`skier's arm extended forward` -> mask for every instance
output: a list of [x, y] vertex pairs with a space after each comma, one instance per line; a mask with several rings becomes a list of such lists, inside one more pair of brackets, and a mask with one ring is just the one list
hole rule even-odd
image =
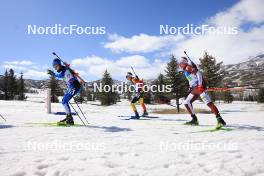
[[53, 76], [57, 78], [64, 78], [65, 72], [61, 71], [63, 72], [57, 73], [57, 74], [52, 71], [53, 70], [48, 70], [48, 72], [47, 70], [48, 74]]

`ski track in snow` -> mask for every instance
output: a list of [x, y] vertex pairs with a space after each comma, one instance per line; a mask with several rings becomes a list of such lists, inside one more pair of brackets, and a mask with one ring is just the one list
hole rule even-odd
[[[112, 106], [106, 107], [94, 105], [81, 105], [90, 123], [88, 127], [48, 127], [29, 123], [44, 122], [55, 122], [64, 117], [45, 113], [44, 103], [11, 101], [0, 101], [0, 113], [7, 118], [7, 122], [0, 122], [0, 176], [29, 176], [33, 175], [40, 176], [119, 176], [125, 175], [134, 176], [158, 176], [162, 175], [169, 176], [201, 175], [206, 176], [218, 175], [225, 176], [233, 175], [242, 176], [264, 176], [264, 106], [255, 103], [235, 102], [231, 104], [218, 104], [219, 109], [232, 131], [200, 132], [201, 130], [212, 129], [217, 124], [213, 114], [197, 114], [201, 126], [195, 127], [182, 125], [185, 121], [190, 119], [187, 114], [179, 114], [162, 115], [150, 113], [155, 109], [171, 109], [166, 105], [149, 105], [150, 114], [159, 118], [147, 120], [120, 120], [124, 117], [117, 116], [131, 114], [129, 102], [124, 101]], [[52, 112], [64, 111], [60, 104], [52, 104]], [[66, 146], [73, 146], [73, 143], [79, 145], [77, 149], [62, 148]], [[193, 106], [201, 108], [207, 107], [199, 102]], [[40, 147], [35, 148], [31, 145], [39, 143]], [[53, 144], [54, 148], [46, 148], [48, 144]], [[76, 123], [81, 123], [75, 115]], [[220, 147], [225, 145], [232, 146], [227, 148]], [[187, 148], [191, 147], [198, 146], [198, 148]], [[165, 144], [168, 144], [166, 149]]]

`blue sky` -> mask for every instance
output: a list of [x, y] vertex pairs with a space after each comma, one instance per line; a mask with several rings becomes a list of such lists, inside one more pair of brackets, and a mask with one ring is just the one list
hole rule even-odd
[[[0, 34], [0, 56], [1, 66], [0, 70], [2, 74], [5, 69], [13, 66], [17, 72], [21, 71], [26, 72], [30, 70], [36, 71], [25, 75], [34, 79], [42, 79], [44, 70], [51, 65], [52, 57], [51, 53], [55, 51], [68, 61], [78, 68], [87, 80], [97, 79], [104, 65], [114, 65], [111, 70], [115, 70], [116, 65], [133, 62], [133, 60], [145, 62], [146, 68], [138, 66], [141, 64], [136, 63], [140, 70], [148, 72], [148, 65], [151, 67], [164, 64], [169, 57], [169, 53], [181, 48], [178, 46], [167, 46], [163, 43], [161, 48], [159, 42], [156, 50], [138, 50], [125, 47], [134, 39], [137, 41], [152, 41], [151, 37], [157, 37], [154, 39], [160, 41], [159, 24], [166, 24], [174, 26], [183, 26], [187, 24], [200, 24], [222, 12], [226, 13], [240, 2], [233, 0], [204, 0], [198, 1], [184, 0], [158, 0], [154, 1], [148, 0], [135, 0], [131, 1], [113, 0], [99, 0], [95, 1], [87, 0], [68, 1], [56, 0], [42, 0], [38, 1], [30, 0], [2, 0], [0, 3], [0, 19], [1, 23]], [[27, 25], [53, 26], [55, 24], [61, 24], [65, 26], [73, 24], [80, 26], [106, 26], [106, 31], [105, 35], [43, 35], [27, 35]], [[105, 46], [115, 40], [115, 48]], [[113, 77], [121, 78], [121, 74], [113, 73]], [[190, 39], [185, 39], [184, 42], [187, 46]], [[146, 77], [156, 71], [152, 69]], [[91, 68], [91, 64], [97, 65], [97, 68]], [[203, 49], [199, 55], [193, 54], [194, 57], [202, 55]], [[177, 47], [170, 52], [166, 52], [173, 47]], [[128, 42], [125, 46], [121, 46], [123, 42]], [[161, 72], [161, 68], [157, 68], [157, 72]], [[260, 29], [262, 21], [258, 23]], [[94, 59], [97, 63], [90, 62]], [[157, 65], [150, 65], [155, 62]], [[89, 63], [89, 67], [84, 65]], [[42, 72], [37, 76], [37, 72]], [[124, 67], [121, 72], [125, 71]], [[114, 40], [110, 38], [114, 36]]]

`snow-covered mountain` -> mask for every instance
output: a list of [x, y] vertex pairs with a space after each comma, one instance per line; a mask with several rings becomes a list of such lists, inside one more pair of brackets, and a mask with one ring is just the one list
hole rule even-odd
[[237, 86], [251, 86], [255, 87], [264, 86], [264, 54], [260, 54], [254, 57], [250, 57], [244, 61], [237, 64], [228, 65], [224, 66], [224, 68], [227, 73], [225, 80], [226, 85]]
[[[254, 87], [260, 87], [258, 86], [264, 87], [264, 54], [260, 54], [253, 57], [252, 56], [237, 64], [225, 65], [223, 69], [227, 72], [227, 74], [224, 80], [225, 84], [229, 86], [248, 86], [250, 85]], [[25, 83], [27, 88], [31, 88], [42, 89], [46, 88], [48, 85], [49, 80], [39, 80], [25, 79]], [[100, 82], [100, 80], [94, 80], [96, 81], [92, 81], [88, 82], [88, 85], [92, 85], [96, 82]], [[148, 84], [152, 83], [155, 80], [153, 79], [144, 81]], [[114, 84], [118, 85], [122, 83], [121, 81], [115, 80], [114, 79]], [[4, 76], [0, 75], [0, 79]]]
[[31, 88], [42, 89], [46, 88], [48, 86], [49, 80], [39, 80], [25, 79], [25, 84], [27, 88]]

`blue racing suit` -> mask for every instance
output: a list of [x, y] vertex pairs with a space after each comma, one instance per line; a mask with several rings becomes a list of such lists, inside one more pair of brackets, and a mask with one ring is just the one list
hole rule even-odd
[[68, 115], [71, 114], [71, 110], [69, 104], [70, 100], [82, 90], [82, 87], [78, 80], [74, 75], [74, 74], [69, 68], [62, 66], [62, 67], [58, 72], [57, 74], [55, 73], [52, 74], [54, 77], [62, 79], [67, 83], [67, 89], [64, 96], [62, 100], [62, 105], [63, 105], [65, 109], [65, 113]]

